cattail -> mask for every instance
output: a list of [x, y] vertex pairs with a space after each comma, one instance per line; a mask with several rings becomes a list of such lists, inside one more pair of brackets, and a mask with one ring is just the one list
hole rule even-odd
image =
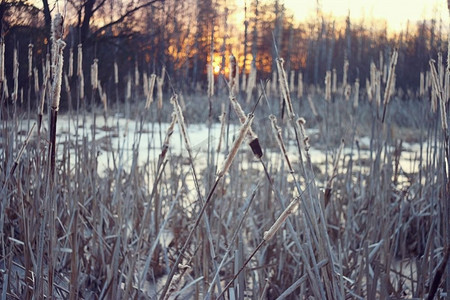
[[36, 67], [33, 69], [34, 73], [34, 90], [36, 94], [39, 92], [39, 80], [38, 69]]
[[392, 87], [395, 86], [394, 81], [394, 76], [396, 64], [397, 63], [398, 53], [397, 49], [394, 49], [394, 51], [391, 58], [387, 83], [385, 90], [384, 97], [384, 105], [386, 105], [389, 103], [392, 91]]
[[372, 93], [375, 92], [377, 83], [377, 70], [376, 66], [374, 62], [371, 62], [370, 67], [370, 75], [371, 89]]
[[290, 97], [289, 89], [287, 81], [286, 75], [283, 64], [284, 64], [284, 60], [281, 58], [277, 58], [277, 66], [280, 85], [280, 89], [281, 89], [284, 100], [286, 104], [286, 106], [288, 113], [289, 117], [292, 121], [295, 116], [292, 103]]
[[207, 93], [208, 97], [212, 97], [214, 94], [214, 78], [213, 67], [212, 62], [207, 65], [208, 87]]
[[249, 130], [250, 130], [251, 124], [254, 118], [254, 114], [250, 113], [246, 118], [245, 122], [242, 125], [239, 132], [238, 136], [235, 140], [231, 148], [229, 153], [224, 162], [221, 169], [220, 170], [217, 175], [218, 178], [222, 177], [226, 174], [230, 167], [241, 145]]
[[58, 50], [55, 69], [55, 74], [53, 83], [52, 88], [52, 108], [56, 111], [60, 110], [59, 109], [60, 95], [61, 89], [61, 85], [63, 69], [63, 50], [66, 44], [63, 40], [59, 39], [56, 41]]
[[117, 85], [119, 83], [118, 70], [118, 66], [116, 60], [114, 63], [114, 83]]
[[384, 66], [384, 59], [383, 52], [381, 51], [379, 51], [379, 69], [381, 73], [379, 74], [382, 76], [383, 76]]
[[219, 153], [221, 149], [222, 139], [223, 141], [225, 131], [226, 117], [225, 105], [223, 102], [221, 106], [222, 112], [220, 118], [221, 123], [221, 127], [220, 131], [219, 140], [217, 148], [217, 152]]
[[349, 84], [347, 84], [344, 89], [344, 96], [346, 101], [349, 101], [350, 100], [351, 90], [351, 85]]
[[387, 64], [386, 63], [383, 67], [382, 80], [383, 78], [383, 84], [385, 84], [387, 80], [388, 74]]
[[252, 95], [253, 89], [255, 88], [256, 82], [257, 72], [256, 67], [254, 63], [252, 63], [250, 73], [248, 78], [247, 87], [247, 96], [246, 103], [250, 103], [250, 102]]
[[174, 112], [176, 113], [178, 122], [179, 128], [184, 140], [186, 149], [189, 153], [189, 157], [192, 158], [192, 154], [190, 141], [188, 136], [187, 133], [187, 129], [184, 121], [184, 117], [180, 106], [178, 101], [178, 97], [175, 93], [171, 98], [171, 102], [174, 108]]
[[286, 220], [292, 213], [296, 207], [299, 201], [300, 197], [295, 197], [290, 203], [267, 232], [265, 230], [263, 238], [265, 241], [269, 241], [275, 234], [284, 223]]
[[376, 101], [377, 107], [380, 107], [381, 103], [381, 71], [378, 70], [376, 73]]
[[370, 101], [371, 103], [373, 96], [372, 92], [373, 93], [370, 81], [367, 77], [366, 80], [366, 91], [369, 103]]
[[177, 119], [177, 115], [174, 111], [172, 114], [172, 118], [171, 122], [168, 127], [166, 133], [164, 141], [162, 146], [161, 157], [162, 158], [164, 158], [169, 148], [170, 137], [171, 137], [174, 131], [174, 127], [176, 123]]
[[30, 43], [28, 46], [28, 77], [31, 78], [33, 74], [32, 60], [33, 56], [33, 44]]
[[107, 97], [106, 91], [103, 91], [100, 81], [98, 82], [98, 86], [100, 98], [102, 102], [104, 109], [105, 115], [108, 112]]
[[156, 74], [151, 74], [149, 80], [149, 85], [148, 83], [149, 88], [148, 89], [148, 93], [147, 95], [145, 108], [148, 109], [153, 101], [153, 92], [156, 78]]
[[420, 72], [420, 81], [419, 96], [422, 97], [425, 95], [425, 85], [424, 72]]
[[9, 98], [9, 91], [7, 79], [5, 76], [4, 81], [4, 94], [5, 98]]
[[297, 123], [296, 121], [299, 131], [300, 139], [302, 140], [303, 144], [302, 144], [305, 151], [308, 153], [310, 146], [309, 142], [309, 138], [306, 133], [305, 127], [306, 121], [304, 118], [301, 117], [297, 119]]
[[179, 97], [180, 103], [180, 105], [183, 111], [186, 109], [186, 105], [185, 101], [184, 96], [180, 91]]
[[16, 48], [15, 47], [13, 54], [13, 77], [14, 83], [13, 88], [12, 99], [14, 102], [17, 101], [18, 95], [18, 80], [19, 70], [18, 53]]
[[82, 76], [83, 72], [82, 60], [83, 60], [82, 48], [82, 44], [78, 44], [77, 61], [77, 76]]
[[144, 72], [143, 75], [143, 88], [144, 96], [147, 96], [148, 94], [148, 77], [146, 72]]
[[230, 68], [229, 76], [230, 94], [231, 92], [234, 96], [235, 88], [236, 84], [238, 84], [238, 82], [236, 82], [237, 66], [236, 59], [232, 53], [229, 59], [229, 70]]
[[337, 91], [337, 72], [335, 68], [333, 68], [332, 73], [332, 88], [331, 90], [334, 95]]
[[80, 85], [79, 83], [80, 93], [80, 99], [84, 99], [85, 94], [84, 93], [84, 77], [83, 73], [80, 73], [79, 77], [79, 81]]
[[344, 92], [345, 90], [345, 89], [348, 83], [347, 84], [348, 78], [347, 80], [348, 75], [349, 63], [348, 59], [346, 59], [344, 60], [343, 73], [343, 80], [342, 87]]
[[246, 88], [247, 76], [245, 72], [243, 72], [242, 78], [242, 82], [241, 91], [246, 91]]
[[138, 63], [136, 61], [135, 64], [135, 85], [136, 87], [139, 86], [140, 82], [140, 75], [138, 67]]
[[272, 90], [275, 96], [275, 94], [276, 94], [278, 90], [277, 91], [278, 86], [277, 73], [277, 71], [273, 71], [275, 72], [272, 72]]
[[356, 79], [354, 86], [354, 98], [353, 107], [356, 108], [358, 107], [359, 103], [359, 90], [360, 86], [359, 79]]
[[303, 97], [303, 74], [300, 72], [299, 71], [298, 78], [298, 83], [297, 92], [297, 96], [299, 99]]
[[289, 171], [292, 172], [293, 170], [292, 166], [288, 157], [286, 147], [284, 141], [283, 142], [282, 132], [281, 128], [277, 125], [277, 120], [276, 118], [272, 113], [269, 117], [271, 124], [273, 133], [276, 139], [281, 152], [284, 156], [289, 168]]
[[126, 100], [130, 100], [131, 96], [131, 78], [132, 77], [128, 76], [127, 84], [126, 95]]
[[331, 101], [331, 89], [332, 85], [331, 78], [331, 71], [326, 71], [325, 82], [325, 100], [327, 101]]
[[46, 57], [45, 66], [45, 74], [44, 76], [48, 78], [49, 80], [53, 77], [50, 76], [52, 75], [51, 71], [50, 54], [47, 53]]
[[0, 43], [0, 82], [3, 82], [5, 79], [5, 71], [4, 73], [5, 65], [5, 44], [3, 40], [3, 38], [1, 38]]
[[291, 70], [290, 75], [290, 85], [289, 87], [291, 92], [293, 92], [295, 87], [295, 83], [294, 85], [295, 79], [295, 71]]
[[62, 39], [63, 31], [63, 18], [61, 14], [57, 13], [54, 17], [51, 26], [51, 59], [51, 76], [55, 76], [56, 69], [58, 64], [58, 60], [57, 55], [60, 53], [59, 48], [63, 45], [57, 42], [57, 41], [61, 39]]
[[70, 85], [68, 77], [68, 76], [65, 72], [64, 77], [65, 89], [67, 94], [71, 93], [70, 92]]
[[68, 65], [69, 63], [68, 70], [68, 76], [70, 79], [73, 75], [73, 48], [71, 47], [69, 51], [69, 61]]
[[91, 66], [91, 85], [93, 90], [96, 90], [98, 87], [98, 60], [99, 59], [95, 58], [92, 65]]
[[319, 115], [318, 114], [313, 101], [312, 98], [313, 97], [309, 94], [308, 93], [307, 99], [313, 114], [316, 117], [314, 118], [318, 118]]
[[163, 105], [163, 86], [164, 78], [162, 77], [157, 77], [156, 81], [157, 85], [157, 91], [158, 105], [158, 109], [162, 109]]

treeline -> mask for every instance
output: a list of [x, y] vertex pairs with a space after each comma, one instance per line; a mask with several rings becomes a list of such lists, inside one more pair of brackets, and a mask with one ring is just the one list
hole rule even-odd
[[[370, 75], [371, 62], [380, 69], [387, 68], [393, 48], [399, 49], [396, 77], [396, 85], [404, 90], [418, 91], [420, 73], [426, 71], [429, 59], [437, 57], [437, 53], [446, 51], [445, 32], [441, 21], [429, 20], [409, 24], [402, 32], [390, 33], [385, 24], [380, 26], [375, 22], [353, 22], [350, 17], [341, 20], [317, 11], [313, 17], [300, 23], [294, 21], [293, 12], [288, 10], [278, 1], [248, 1], [246, 6], [231, 5], [229, 0], [189, 0], [183, 1], [167, 0], [127, 1], [97, 0], [72, 0], [52, 5], [46, 1], [22, 1], [2, 1], [0, 5], [1, 31], [6, 47], [5, 55], [6, 77], [12, 78], [14, 49], [18, 49], [19, 73], [19, 87], [27, 87], [29, 82], [27, 61], [29, 44], [33, 44], [33, 67], [41, 71], [50, 48], [49, 34], [52, 14], [59, 12], [64, 16], [66, 48], [65, 69], [68, 73], [69, 53], [74, 55], [74, 68], [78, 69], [76, 56], [79, 43], [83, 45], [83, 68], [86, 74], [84, 79], [89, 82], [89, 71], [94, 59], [98, 59], [98, 78], [107, 88], [114, 89], [114, 63], [118, 64], [120, 96], [126, 94], [127, 78], [135, 76], [136, 69], [143, 74], [161, 74], [163, 65], [171, 81], [165, 80], [165, 88], [170, 84], [186, 93], [206, 89], [208, 64], [212, 64], [218, 78], [227, 78], [227, 66], [229, 57], [232, 53], [237, 57], [240, 70], [248, 75], [254, 65], [259, 78], [270, 78], [276, 69], [274, 58], [278, 56], [285, 58], [287, 71], [302, 72], [305, 84], [323, 84], [326, 71], [336, 69], [337, 78], [342, 78], [344, 63], [347, 59], [349, 63], [348, 81], [352, 82], [358, 78], [363, 84]], [[223, 81], [216, 88], [225, 88]]]

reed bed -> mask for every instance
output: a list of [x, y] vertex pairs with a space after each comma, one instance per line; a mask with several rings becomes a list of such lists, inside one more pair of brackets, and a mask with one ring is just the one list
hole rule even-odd
[[[175, 90], [163, 66], [153, 74], [140, 73], [140, 66], [136, 63], [134, 77], [118, 78], [119, 61], [113, 65], [114, 85], [111, 89], [97, 81], [99, 60], [94, 60], [90, 76], [82, 70], [83, 45], [78, 46], [77, 80], [72, 80], [74, 53], [69, 51], [69, 75], [64, 74], [62, 54], [65, 44], [56, 32], [43, 82], [31, 80], [35, 69], [28, 67], [29, 79], [23, 88], [34, 95], [37, 109], [32, 113], [14, 97], [9, 98], [4, 71], [4, 45], [0, 44], [0, 81], [2, 85], [0, 170], [1, 200], [0, 237], [0, 299], [155, 299], [359, 299], [442, 298], [448, 292], [445, 283], [449, 253], [449, 189], [448, 86], [439, 79], [447, 70], [430, 62], [431, 76], [427, 83], [422, 72], [420, 92], [403, 92], [395, 88], [396, 50], [384, 68], [374, 66], [365, 86], [358, 78], [353, 84], [348, 80], [349, 61], [344, 64], [344, 77], [339, 84], [335, 69], [326, 72], [323, 86], [308, 86], [303, 81], [303, 73], [285, 72], [282, 58], [277, 58], [277, 72], [271, 76], [275, 82], [258, 85], [256, 68], [249, 74], [240, 74], [234, 58], [226, 89], [219, 89], [210, 73], [207, 92], [183, 96]], [[208, 136], [194, 140], [191, 126], [196, 122], [208, 127]], [[113, 94], [118, 101], [118, 82], [128, 85], [124, 100], [110, 106]], [[73, 99], [62, 120], [57, 118], [60, 99]], [[92, 101], [87, 103], [84, 88], [84, 78], [91, 78]], [[65, 77], [66, 95], [61, 94], [61, 79]], [[317, 160], [318, 151], [324, 159]]]

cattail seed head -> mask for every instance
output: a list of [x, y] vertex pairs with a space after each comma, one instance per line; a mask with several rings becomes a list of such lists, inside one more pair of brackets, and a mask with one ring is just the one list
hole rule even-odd
[[95, 58], [92, 65], [91, 66], [91, 85], [93, 90], [96, 90], [98, 87], [98, 60], [99, 59]]
[[118, 66], [116, 60], [114, 63], [114, 83], [117, 85], [119, 83], [118, 70]]
[[52, 89], [52, 109], [58, 111], [59, 109], [60, 96], [62, 79], [63, 67], [63, 50], [66, 44], [63, 40], [59, 39], [56, 41], [58, 50], [55, 70], [55, 74]]
[[354, 87], [354, 98], [353, 107], [356, 108], [358, 107], [359, 103], [359, 90], [360, 86], [359, 79], [356, 79]]
[[208, 64], [207, 65], [207, 70], [208, 88], [207, 93], [208, 97], [212, 97], [214, 94], [214, 80], [213, 67], [212, 62]]
[[148, 109], [153, 101], [153, 94], [156, 78], [156, 74], [151, 74], [149, 80], [148, 86], [149, 86], [147, 95], [146, 99], [146, 103], [145, 108]]
[[82, 48], [82, 44], [78, 44], [77, 57], [77, 76], [82, 76], [83, 72], [83, 68], [82, 63], [83, 59]]
[[299, 71], [298, 78], [298, 83], [297, 92], [297, 96], [299, 99], [303, 97], [303, 88], [304, 90], [303, 83], [303, 74], [300, 72]]
[[192, 158], [192, 150], [190, 141], [187, 132], [187, 128], [184, 119], [183, 113], [178, 101], [178, 97], [175, 93], [171, 98], [171, 102], [174, 108], [174, 112], [176, 113], [177, 117], [178, 124], [182, 135], [185, 142], [185, 147], [189, 154], [189, 157]]
[[169, 148], [170, 138], [172, 135], [174, 131], [174, 127], [176, 123], [177, 119], [177, 115], [174, 111], [172, 114], [172, 117], [171, 122], [169, 125], [167, 129], [164, 141], [162, 146], [161, 157], [164, 158]]
[[137, 62], [135, 64], [135, 85], [136, 87], [139, 86], [140, 82], [140, 74]]
[[289, 216], [290, 215], [291, 215], [298, 203], [299, 197], [295, 197], [290, 203], [267, 232], [265, 230], [263, 238], [265, 241], [269, 241], [271, 239], [284, 223]]
[[249, 114], [246, 118], [245, 122], [242, 125], [239, 132], [238, 136], [235, 140], [226, 159], [225, 160], [220, 170], [217, 175], [219, 178], [224, 176], [226, 174], [230, 167], [243, 141], [247, 134], [247, 133], [251, 126], [251, 124], [254, 118], [254, 114]]
[[36, 94], [39, 92], [39, 79], [38, 70], [35, 66], [33, 70], [34, 76], [34, 90]]
[[74, 61], [73, 56], [73, 48], [71, 47], [69, 51], [69, 55], [68, 70], [68, 76], [70, 79], [73, 75], [73, 62], [74, 64], [73, 59]]
[[337, 92], [337, 72], [335, 68], [333, 68], [332, 73], [332, 87], [331, 91], [333, 94]]
[[326, 71], [325, 82], [325, 100], [327, 101], [331, 101], [331, 91], [332, 84], [331, 71]]
[[289, 88], [283, 64], [284, 64], [284, 60], [281, 58], [277, 58], [277, 66], [280, 85], [280, 86], [284, 100], [286, 104], [286, 106], [288, 113], [289, 118], [292, 120], [294, 119], [295, 115], [293, 108], [292, 101], [291, 103]]
[[31, 78], [33, 74], [32, 60], [33, 56], [33, 44], [30, 43], [28, 46], [28, 77]]
[[348, 59], [346, 59], [344, 60], [343, 73], [343, 81], [342, 86], [344, 91], [348, 83], [347, 84], [348, 79], [348, 75], [349, 63]]
[[395, 48], [391, 58], [388, 77], [384, 95], [384, 105], [388, 105], [386, 104], [389, 103], [391, 97], [392, 91], [392, 89], [395, 85], [394, 80], [394, 75], [397, 62], [398, 54], [398, 50], [396, 49]]
[[296, 121], [299, 131], [300, 137], [302, 141], [303, 144], [302, 144], [305, 151], [308, 152], [310, 147], [309, 140], [309, 138], [306, 133], [305, 126], [306, 122], [304, 118], [301, 117], [297, 119], [297, 123]]

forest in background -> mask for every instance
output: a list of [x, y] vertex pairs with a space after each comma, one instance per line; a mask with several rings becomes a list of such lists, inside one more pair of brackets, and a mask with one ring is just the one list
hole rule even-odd
[[[276, 66], [274, 58], [278, 56], [285, 58], [287, 74], [302, 72], [304, 83], [324, 85], [324, 78], [327, 70], [336, 69], [337, 77], [342, 78], [345, 60], [349, 61], [348, 81], [353, 82], [358, 78], [363, 84], [370, 76], [372, 62], [382, 71], [387, 69], [393, 48], [398, 48], [398, 64], [396, 72], [396, 87], [401, 98], [411, 98], [417, 95], [419, 88], [419, 73], [427, 71], [429, 59], [446, 50], [446, 29], [441, 19], [434, 19], [411, 23], [401, 32], [389, 32], [387, 23], [374, 20], [353, 22], [350, 15], [342, 20], [322, 13], [319, 4], [315, 16], [302, 22], [294, 22], [293, 12], [286, 9], [280, 1], [247, 1], [243, 8], [224, 0], [189, 0], [185, 1], [165, 0], [129, 1], [95, 0], [78, 0], [58, 1], [52, 4], [45, 0], [2, 1], [0, 5], [1, 31], [6, 46], [5, 53], [6, 77], [12, 78], [14, 47], [18, 50], [18, 61], [27, 61], [28, 45], [33, 44], [33, 66], [40, 70], [49, 50], [49, 34], [52, 15], [58, 11], [65, 17], [64, 39], [67, 43], [65, 58], [72, 52], [75, 57], [73, 69], [77, 69], [77, 45], [83, 44], [83, 67], [88, 69], [97, 58], [99, 79], [108, 91], [114, 88], [114, 61], [118, 64], [119, 79], [134, 76], [136, 68], [143, 74], [160, 73], [164, 66], [173, 86], [185, 93], [206, 90], [207, 66], [212, 61], [215, 75], [223, 74], [227, 78], [229, 57], [232, 52], [238, 60], [238, 67], [249, 76], [253, 64], [260, 79], [271, 78]], [[27, 86], [29, 74], [27, 65], [21, 64], [19, 68], [19, 87]], [[119, 82], [120, 95], [124, 95], [127, 82]], [[70, 59], [66, 59], [64, 71], [68, 72]], [[226, 86], [219, 81], [218, 90]]]

